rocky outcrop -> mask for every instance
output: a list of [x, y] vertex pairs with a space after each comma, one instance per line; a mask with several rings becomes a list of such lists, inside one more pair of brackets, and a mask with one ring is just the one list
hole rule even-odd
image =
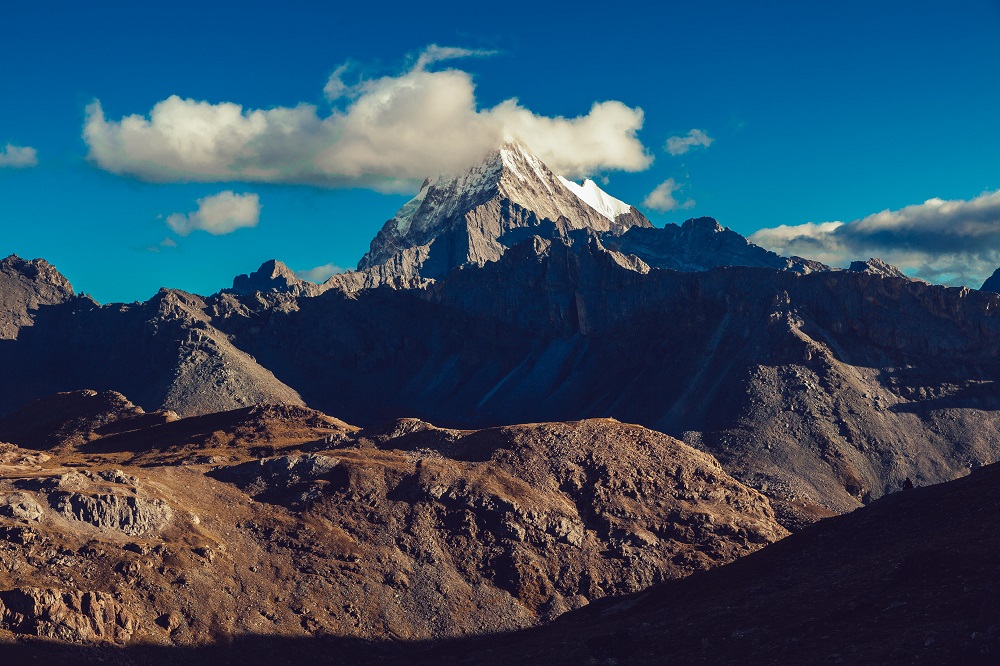
[[321, 291], [320, 286], [299, 278], [282, 262], [275, 260], [265, 261], [254, 273], [240, 275], [234, 278], [233, 285], [229, 292], [240, 295], [251, 295], [257, 292], [274, 292], [287, 293], [297, 296], [306, 296], [315, 295]]
[[118, 469], [108, 469], [97, 472], [75, 471], [53, 476], [37, 476], [13, 481], [13, 487], [20, 490], [5, 494], [0, 489], [0, 514], [30, 522], [38, 522], [46, 513], [43, 503], [57, 515], [68, 520], [87, 524], [101, 530], [116, 532], [131, 536], [139, 536], [159, 531], [171, 521], [174, 512], [168, 503], [153, 495], [134, 477]]
[[7, 493], [9, 494], [0, 495], [0, 515], [6, 516], [22, 522], [36, 522], [40, 520], [44, 514], [44, 508], [30, 494], [22, 492]]
[[64, 303], [75, 298], [74, 292], [68, 280], [44, 259], [25, 260], [15, 255], [11, 255], [0, 261], [0, 340], [11, 340], [16, 338], [20, 329], [33, 323], [37, 310], [42, 307]]
[[49, 495], [49, 501], [54, 509], [68, 519], [83, 522], [102, 530], [116, 531], [131, 536], [145, 535], [159, 530], [170, 521], [173, 512], [169, 505], [159, 499], [145, 499], [131, 495], [117, 494], [85, 494], [69, 492], [54, 492]]
[[309, 454], [300, 454], [266, 458], [230, 467], [223, 468], [210, 473], [213, 477], [236, 485], [256, 499], [275, 502], [287, 501], [297, 505], [305, 504], [319, 497], [318, 487], [328, 485], [335, 473], [342, 470], [339, 459], [332, 456]]
[[878, 258], [871, 258], [866, 261], [856, 261], [852, 262], [847, 270], [857, 272], [885, 277], [890, 277], [910, 280], [914, 279], [906, 275], [898, 268]]
[[100, 592], [20, 587], [0, 592], [0, 628], [16, 634], [26, 634], [43, 638], [78, 643], [86, 643], [107, 641], [118, 642], [128, 642], [138, 625], [133, 615], [110, 594]]

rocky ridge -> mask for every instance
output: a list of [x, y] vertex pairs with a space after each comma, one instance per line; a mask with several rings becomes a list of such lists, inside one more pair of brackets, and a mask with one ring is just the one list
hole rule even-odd
[[914, 279], [906, 275], [898, 268], [878, 258], [871, 258], [866, 261], [856, 261], [852, 262], [847, 270], [857, 272], [888, 277], [910, 280]]

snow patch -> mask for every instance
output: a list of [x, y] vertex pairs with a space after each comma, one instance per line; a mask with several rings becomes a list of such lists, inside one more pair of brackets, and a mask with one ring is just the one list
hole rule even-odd
[[578, 197], [602, 215], [613, 221], [620, 215], [630, 212], [631, 206], [611, 196], [599, 188], [593, 180], [587, 179], [580, 185], [561, 176], [557, 176], [560, 182]]

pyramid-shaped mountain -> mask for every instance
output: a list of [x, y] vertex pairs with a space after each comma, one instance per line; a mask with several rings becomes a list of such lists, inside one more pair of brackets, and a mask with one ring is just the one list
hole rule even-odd
[[383, 266], [394, 276], [439, 279], [458, 266], [496, 261], [510, 247], [532, 235], [566, 237], [573, 232], [619, 234], [633, 226], [652, 227], [651, 223], [634, 208], [606, 194], [590, 180], [581, 186], [556, 175], [519, 141], [508, 141], [462, 175], [426, 180], [418, 194], [386, 222], [359, 263], [359, 272]]

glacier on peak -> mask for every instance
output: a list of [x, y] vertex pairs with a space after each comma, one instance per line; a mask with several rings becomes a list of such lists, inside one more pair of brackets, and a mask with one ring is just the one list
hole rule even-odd
[[615, 198], [605, 192], [591, 179], [585, 179], [581, 185], [562, 176], [558, 176], [559, 181], [582, 200], [607, 218], [613, 221], [620, 215], [629, 213], [631, 209], [630, 205]]

